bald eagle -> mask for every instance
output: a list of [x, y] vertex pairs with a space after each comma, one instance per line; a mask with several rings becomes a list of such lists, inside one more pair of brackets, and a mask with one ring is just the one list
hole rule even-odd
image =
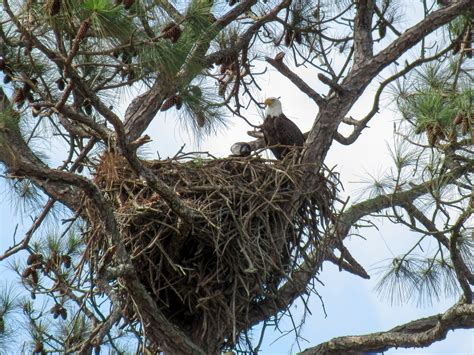
[[290, 151], [290, 146], [303, 147], [305, 140], [303, 134], [297, 126], [283, 114], [281, 102], [275, 97], [265, 99], [264, 103], [266, 107], [265, 112], [265, 118], [264, 122], [261, 126], [264, 136], [265, 143], [270, 149], [276, 158], [280, 160]]

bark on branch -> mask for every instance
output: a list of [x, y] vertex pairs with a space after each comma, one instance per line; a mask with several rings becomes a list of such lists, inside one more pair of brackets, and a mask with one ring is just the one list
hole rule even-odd
[[460, 329], [470, 329], [474, 328], [474, 304], [468, 304], [458, 303], [443, 313], [426, 318], [416, 320], [397, 327], [385, 332], [381, 332], [358, 336], [347, 336], [335, 338], [329, 341], [303, 351], [300, 355], [329, 355], [342, 354], [348, 351], [373, 352], [382, 352], [394, 347], [398, 348], [421, 347], [426, 347], [437, 341], [444, 340], [449, 330]]

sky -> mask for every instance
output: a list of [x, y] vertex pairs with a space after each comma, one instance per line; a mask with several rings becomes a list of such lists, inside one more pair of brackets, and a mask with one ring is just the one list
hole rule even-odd
[[[401, 227], [392, 225], [387, 221], [377, 221], [378, 229], [367, 229], [362, 232], [364, 238], [350, 237], [345, 243], [355, 258], [364, 266], [371, 276], [371, 280], [365, 280], [338, 270], [334, 265], [326, 263], [318, 277], [324, 285], [317, 288], [322, 298], [327, 314], [325, 318], [319, 298], [312, 296], [309, 306], [312, 314], [307, 317], [300, 336], [305, 339], [300, 341], [301, 350], [338, 336], [357, 335], [386, 330], [403, 323], [445, 311], [456, 299], [446, 299], [430, 307], [419, 307], [415, 304], [391, 305], [388, 301], [380, 299], [374, 290], [377, 280], [376, 269], [380, 262], [402, 253], [410, 247], [415, 239], [413, 233]], [[354, 196], [362, 187], [357, 182], [371, 173], [376, 175], [391, 166], [387, 146], [393, 142], [393, 123], [398, 117], [391, 107], [389, 99], [383, 99], [380, 111], [355, 144], [347, 147], [334, 143], [325, 162], [329, 166], [336, 166], [340, 173], [345, 196]], [[153, 141], [146, 147], [147, 157], [156, 158], [156, 151], [163, 158], [174, 155], [184, 143], [187, 151], [197, 150], [208, 151], [212, 154], [220, 157], [229, 155], [232, 142], [252, 140], [245, 132], [251, 129], [238, 117], [229, 117], [229, 127], [205, 139], [197, 145], [176, 118], [174, 110], [157, 115], [147, 131]], [[266, 97], [281, 97], [285, 114], [295, 122], [304, 132], [309, 130], [317, 113], [317, 106], [283, 77], [270, 67], [261, 79], [262, 91], [258, 94], [262, 100]], [[447, 339], [424, 349], [392, 349], [385, 354], [431, 354], [474, 355], [474, 330], [458, 330], [449, 334]], [[18, 225], [17, 240], [22, 237], [31, 222], [27, 215], [22, 218], [13, 209], [12, 202], [0, 180], [0, 254], [11, 245], [14, 232]], [[294, 342], [294, 333], [281, 337], [280, 332], [269, 329], [262, 347], [262, 355], [291, 354], [300, 350]], [[350, 113], [355, 118], [363, 117], [372, 105], [373, 88], [369, 88]], [[314, 73], [310, 74], [302, 71], [306, 82], [320, 92], [326, 91]], [[260, 124], [262, 119], [261, 111], [254, 106], [244, 115], [254, 124]], [[4, 261], [0, 266], [0, 281], [15, 282]], [[300, 301], [291, 308], [296, 320], [304, 309]], [[290, 319], [284, 319], [279, 328], [283, 330], [291, 330]], [[131, 99], [126, 97], [121, 104], [122, 110]]]

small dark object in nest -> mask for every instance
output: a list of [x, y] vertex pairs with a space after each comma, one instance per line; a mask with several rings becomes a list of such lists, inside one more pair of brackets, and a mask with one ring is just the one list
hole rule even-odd
[[[322, 228], [327, 223], [335, 194], [335, 186], [321, 173], [315, 173], [321, 183], [317, 190], [304, 192], [297, 200], [293, 199], [295, 191], [300, 191], [299, 182], [303, 169], [290, 154], [282, 161], [270, 161], [258, 158], [250, 159], [233, 158], [204, 160], [196, 156], [185, 155], [171, 160], [143, 162], [157, 177], [170, 186], [182, 200], [202, 217], [188, 223], [172, 212], [166, 202], [132, 171], [123, 157], [105, 152], [96, 171], [95, 182], [115, 204], [115, 210], [123, 240], [132, 257], [138, 278], [153, 296], [159, 308], [168, 319], [185, 331], [213, 341], [236, 338], [241, 330], [247, 328], [246, 317], [262, 300], [273, 299], [275, 291], [281, 283], [301, 262], [303, 256], [317, 248]], [[92, 227], [87, 238], [92, 241], [89, 248], [100, 253], [89, 253], [89, 262], [97, 267], [111, 246], [102, 228], [102, 224], [97, 212], [91, 204], [86, 203], [85, 213]], [[133, 322], [136, 317], [133, 307], [126, 307], [124, 317]], [[114, 266], [114, 259], [110, 259], [107, 266]], [[125, 292], [123, 297], [129, 299]]]
[[238, 156], [244, 157], [250, 155], [252, 150], [249, 144], [245, 142], [236, 142], [238, 143], [234, 143], [231, 147], [231, 151], [233, 155]]

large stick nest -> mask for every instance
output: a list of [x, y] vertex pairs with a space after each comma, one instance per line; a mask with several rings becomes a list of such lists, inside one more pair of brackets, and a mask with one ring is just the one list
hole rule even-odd
[[[183, 220], [170, 209], [167, 203], [130, 169], [124, 158], [107, 152], [102, 158], [96, 173], [95, 181], [113, 203], [126, 247], [131, 254], [138, 277], [155, 299], [160, 310], [172, 321], [194, 337], [209, 337], [234, 341], [237, 334], [248, 326], [247, 313], [261, 301], [273, 297], [279, 284], [293, 272], [307, 253], [316, 247], [322, 226], [327, 223], [335, 193], [334, 184], [320, 172], [314, 172], [318, 183], [315, 191], [307, 191], [295, 200], [295, 190], [301, 189], [300, 178], [304, 167], [295, 163], [296, 159], [290, 157], [281, 162], [252, 158], [201, 159], [195, 156], [184, 155], [167, 160], [142, 162], [170, 187], [191, 207], [195, 209], [200, 217], [191, 222]], [[97, 213], [88, 203], [87, 214], [93, 228], [90, 236], [95, 253], [90, 253], [90, 263], [97, 265], [111, 245], [102, 231]], [[128, 320], [139, 318], [131, 306], [124, 313]]]

